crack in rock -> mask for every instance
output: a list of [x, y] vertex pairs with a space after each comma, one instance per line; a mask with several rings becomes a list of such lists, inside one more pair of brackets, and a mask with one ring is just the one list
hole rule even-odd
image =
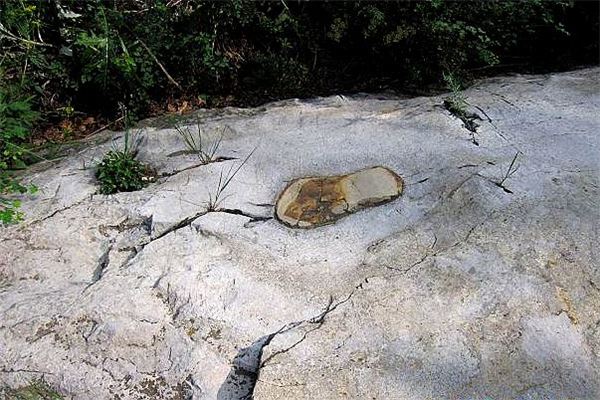
[[451, 100], [446, 99], [443, 104], [445, 109], [450, 112], [450, 114], [459, 119], [463, 122], [463, 127], [469, 131], [471, 136], [471, 141], [474, 145], [479, 146], [479, 144], [475, 137], [479, 124], [475, 121], [483, 119], [476, 113], [467, 111], [461, 108], [457, 108], [455, 104]]
[[33, 373], [40, 374], [45, 375], [43, 374], [51, 375], [55, 375], [55, 373], [47, 371], [36, 370], [30, 369], [17, 369], [9, 368], [11, 369], [0, 368], [0, 372], [3, 373], [23, 373], [21, 372], [29, 373]]
[[[161, 178], [171, 177], [180, 173], [186, 171], [193, 169], [210, 164], [233, 160], [237, 160], [237, 157], [228, 157], [222, 156], [216, 158], [213, 160], [206, 162], [202, 162], [195, 164], [189, 166], [178, 170], [174, 170], [169, 172], [164, 172], [159, 175], [160, 179]], [[176, 155], [186, 154], [186, 151], [182, 151], [182, 153]], [[173, 153], [167, 157], [172, 156], [176, 154]], [[189, 153], [194, 155], [194, 152]]]
[[[435, 257], [439, 252], [430, 253], [429, 250], [433, 250], [434, 250], [438, 240], [437, 235], [433, 232], [434, 239], [432, 243], [429, 247], [429, 249], [419, 260], [411, 264], [407, 268], [403, 268], [387, 266], [386, 268], [392, 270], [402, 273], [404, 275], [408, 274], [410, 271], [419, 266], [429, 259], [431, 257]], [[370, 252], [369, 248], [367, 251]], [[361, 285], [362, 288], [362, 282]]]
[[202, 216], [207, 214], [209, 211], [204, 210], [193, 215], [185, 218], [181, 220], [177, 223], [171, 226], [147, 242], [142, 245], [142, 249], [147, 245], [166, 236], [171, 233], [175, 232], [185, 227], [190, 225], [198, 218]]
[[[175, 224], [169, 227], [156, 236], [145, 242], [140, 244], [137, 248], [133, 248], [131, 256], [124, 261], [123, 265], [127, 264], [140, 254], [147, 245], [166, 236], [190, 225], [197, 219], [210, 213], [216, 213], [220, 212], [235, 215], [240, 215], [249, 218], [249, 221], [244, 224], [244, 227], [249, 227], [250, 224], [267, 221], [274, 218], [271, 216], [262, 216], [249, 213], [239, 209], [234, 209], [220, 208], [215, 210], [204, 210], [181, 220]], [[149, 217], [150, 222], [152, 217]]]
[[[132, 252], [129, 257], [128, 257], [123, 261], [122, 266], [126, 265], [136, 258], [144, 249], [148, 245], [155, 241], [160, 239], [187, 226], [191, 225], [196, 219], [208, 213], [208, 211], [202, 211], [197, 213], [192, 216], [187, 217], [181, 220], [175, 224], [169, 227], [156, 236], [150, 238], [147, 242], [142, 243], [135, 247], [130, 249]], [[149, 217], [149, 220], [152, 221], [152, 217]], [[151, 230], [151, 226], [150, 228], [147, 230]]]
[[113, 247], [112, 242], [101, 255], [98, 260], [98, 264], [96, 268], [93, 273], [91, 282], [83, 289], [82, 293], [98, 282], [104, 275], [105, 271], [109, 264], [109, 258], [110, 252]]
[[211, 212], [221, 212], [230, 214], [234, 215], [238, 215], [246, 217], [250, 219], [244, 226], [246, 226], [252, 223], [268, 221], [274, 218], [271, 216], [262, 216], [249, 213], [239, 209], [233, 209], [219, 208]]
[[112, 225], [100, 225], [98, 229], [100, 233], [107, 237], [111, 236], [109, 232], [114, 231], [118, 233], [122, 233], [126, 231], [130, 231], [138, 228], [142, 228], [149, 236], [151, 232], [152, 220], [153, 216], [151, 216], [133, 220], [129, 217], [127, 217], [122, 221], [116, 224]]
[[254, 390], [261, 365], [260, 363], [264, 347], [268, 345], [277, 333], [272, 333], [261, 337], [249, 346], [241, 349], [232, 361], [232, 368], [224, 383], [220, 388], [217, 395], [217, 400], [248, 400], [252, 399]]
[[74, 207], [76, 207], [80, 205], [87, 200], [91, 200], [94, 194], [93, 192], [90, 196], [86, 196], [83, 198], [69, 205], [55, 210], [49, 214], [45, 216], [35, 220], [30, 221], [29, 223], [24, 226], [27, 226], [34, 225], [45, 221], [57, 215]]
[[[277, 355], [287, 352], [302, 342], [306, 338], [308, 334], [320, 328], [323, 324], [327, 315], [343, 304], [350, 300], [358, 287], [356, 287], [346, 298], [334, 304], [332, 297], [323, 312], [314, 317], [299, 321], [292, 322], [285, 325], [275, 332], [263, 336], [256, 340], [249, 346], [241, 349], [234, 358], [232, 362], [232, 368], [225, 381], [220, 388], [217, 395], [217, 400], [251, 400], [261, 370], [265, 363]], [[317, 324], [316, 327], [304, 333], [302, 338], [290, 346], [274, 353], [265, 360], [261, 362], [264, 348], [269, 345], [275, 336], [282, 334], [299, 327], [305, 324]]]

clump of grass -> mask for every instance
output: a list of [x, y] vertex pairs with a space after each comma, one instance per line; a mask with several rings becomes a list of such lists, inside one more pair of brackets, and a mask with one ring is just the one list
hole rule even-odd
[[211, 140], [207, 139], [207, 135], [201, 123], [197, 121], [196, 126], [196, 130], [192, 130], [188, 127], [176, 126], [176, 130], [183, 140], [187, 148], [186, 152], [197, 155], [201, 163], [207, 164], [218, 160], [217, 152], [222, 142], [225, 133], [228, 127], [224, 126], [217, 128], [216, 138]]
[[152, 174], [150, 168], [141, 163], [136, 157], [140, 140], [139, 132], [132, 134], [128, 131], [125, 132], [123, 148], [114, 148], [107, 153], [97, 167], [96, 176], [100, 184], [100, 193], [105, 194], [112, 194], [118, 192], [124, 192], [140, 190], [154, 179]]
[[228, 196], [223, 197], [223, 194], [231, 182], [253, 154], [257, 148], [254, 148], [239, 165], [235, 169], [235, 164], [232, 163], [226, 173], [224, 168], [221, 170], [216, 190], [215, 193], [209, 192], [209, 199], [207, 203], [207, 210], [209, 212], [218, 210], [221, 204]]

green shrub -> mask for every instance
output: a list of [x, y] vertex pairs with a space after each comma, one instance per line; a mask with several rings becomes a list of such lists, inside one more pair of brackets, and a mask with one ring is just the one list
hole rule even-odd
[[122, 151], [109, 151], [98, 166], [96, 176], [100, 183], [100, 192], [103, 194], [111, 194], [124, 191], [134, 191], [142, 189], [145, 185], [144, 178], [145, 169], [143, 165], [130, 154]]
[[28, 151], [23, 144], [28, 138], [33, 124], [39, 115], [31, 109], [30, 99], [19, 98], [14, 94], [15, 90], [0, 87], [0, 224], [6, 224], [22, 220], [23, 214], [18, 211], [21, 202], [13, 197], [16, 194], [33, 193], [37, 190], [34, 185], [24, 186], [11, 174], [11, 170], [21, 168], [25, 165], [22, 159], [24, 153]]
[[99, 165], [97, 166], [96, 175], [100, 185], [99, 193], [106, 194], [112, 194], [118, 192], [126, 192], [139, 190], [146, 186], [152, 179], [149, 173], [149, 168], [136, 159], [136, 138], [132, 138], [128, 131], [125, 135], [123, 148], [110, 150], [103, 158]]

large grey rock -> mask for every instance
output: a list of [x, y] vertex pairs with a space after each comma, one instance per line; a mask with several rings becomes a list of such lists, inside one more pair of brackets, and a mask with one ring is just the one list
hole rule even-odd
[[[228, 125], [218, 156], [242, 158], [257, 149], [226, 190], [219, 211], [208, 212], [206, 203], [215, 190], [221, 173], [241, 161], [231, 160], [200, 166], [198, 160], [184, 152], [183, 142], [173, 129], [145, 128], [139, 157], [165, 176], [142, 191], [105, 196], [96, 194], [92, 166], [112, 144], [112, 133], [93, 138], [97, 143], [57, 161], [36, 165], [26, 176], [42, 190], [24, 204], [27, 222], [0, 230], [0, 383], [15, 387], [41, 376], [68, 397], [79, 399], [117, 398], [126, 399], [182, 398], [213, 399], [253, 394], [255, 399], [428, 399], [433, 398], [598, 399], [600, 376], [599, 166], [599, 69], [586, 69], [560, 74], [486, 79], [465, 92], [468, 101], [482, 118], [475, 136], [442, 107], [443, 96], [402, 99], [369, 96], [281, 102], [258, 109], [200, 113], [208, 128]], [[293, 230], [272, 219], [275, 197], [296, 177], [339, 175], [382, 164], [404, 177], [404, 194], [390, 203], [358, 212], [315, 230]], [[254, 378], [241, 386], [236, 369]]]

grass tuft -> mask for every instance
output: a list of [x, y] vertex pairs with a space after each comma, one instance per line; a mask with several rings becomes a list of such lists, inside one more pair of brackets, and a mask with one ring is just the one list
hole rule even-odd
[[223, 194], [231, 182], [253, 154], [256, 149], [255, 147], [235, 169], [235, 164], [232, 163], [228, 170], [224, 173], [224, 169], [221, 170], [216, 190], [213, 195], [213, 193], [209, 191], [209, 199], [207, 203], [207, 210], [209, 212], [218, 210], [222, 202], [227, 196], [223, 197]]
[[189, 127], [175, 126], [178, 133], [183, 140], [187, 148], [187, 152], [197, 155], [202, 164], [207, 164], [217, 160], [217, 152], [222, 142], [225, 132], [229, 129], [226, 125], [217, 129], [216, 137], [212, 140], [207, 139], [207, 135], [201, 123], [197, 122], [195, 131], [192, 131]]

